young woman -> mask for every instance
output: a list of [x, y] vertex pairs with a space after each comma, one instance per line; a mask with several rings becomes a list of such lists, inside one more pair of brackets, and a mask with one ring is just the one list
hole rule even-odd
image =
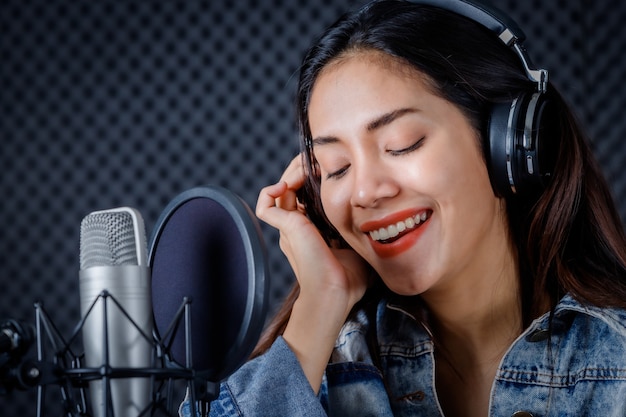
[[[256, 215], [280, 231], [280, 244], [299, 282], [250, 361], [221, 386], [220, 398], [211, 404], [211, 415], [343, 416], [626, 416], [626, 239], [607, 186], [572, 115], [557, 91], [543, 80], [532, 80], [521, 56], [480, 23], [438, 7], [399, 1], [378, 1], [342, 18], [308, 51], [301, 69], [298, 97], [303, 155], [293, 160], [278, 183], [261, 190]], [[531, 110], [519, 129], [499, 134], [496, 118], [529, 96]], [[519, 166], [515, 159], [498, 161], [497, 151], [516, 134], [524, 136], [516, 146], [523, 147]], [[189, 415], [189, 403], [184, 403], [182, 415]], [[535, 116], [541, 121], [525, 126]]]

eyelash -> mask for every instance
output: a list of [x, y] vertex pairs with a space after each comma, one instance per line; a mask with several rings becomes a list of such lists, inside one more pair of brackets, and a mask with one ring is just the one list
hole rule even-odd
[[350, 165], [347, 165], [336, 171], [327, 174], [326, 177], [327, 180], [334, 179], [338, 179], [342, 177], [340, 176], [343, 176], [347, 170], [349, 166]]
[[[408, 147], [398, 150], [387, 150], [388, 153], [394, 156], [400, 156], [408, 154], [420, 148], [422, 144], [425, 137], [422, 137], [414, 143]], [[326, 179], [338, 179], [342, 177], [345, 173], [349, 167], [349, 165], [347, 165], [334, 172], [326, 174]]]
[[412, 152], [418, 149], [422, 145], [425, 138], [426, 137], [421, 137], [421, 138], [411, 145], [405, 148], [398, 150], [388, 150], [387, 152], [394, 156], [399, 156], [407, 154]]

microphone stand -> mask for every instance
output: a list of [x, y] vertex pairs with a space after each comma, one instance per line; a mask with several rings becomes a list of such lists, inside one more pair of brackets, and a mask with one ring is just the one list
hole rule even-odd
[[[173, 320], [161, 339], [163, 343], [160, 347], [166, 352], [169, 352], [174, 339], [173, 336], [177, 331], [182, 317], [184, 317], [185, 333], [186, 369], [193, 371], [189, 378], [187, 387], [190, 398], [191, 415], [196, 416], [198, 411], [202, 417], [208, 416], [210, 409], [210, 402], [217, 398], [219, 394], [219, 382], [212, 381], [210, 377], [206, 376], [211, 372], [203, 372], [200, 375], [192, 370], [193, 356], [191, 338], [191, 309], [192, 297], [184, 297], [183, 301], [176, 313]], [[169, 344], [165, 345], [165, 341], [169, 339]], [[163, 356], [169, 360], [169, 354]], [[198, 406], [201, 409], [197, 410]]]
[[[103, 416], [113, 417], [112, 402], [110, 387], [111, 378], [151, 378], [151, 401], [140, 413], [138, 417], [164, 415], [168, 417], [178, 417], [172, 397], [174, 393], [174, 383], [181, 380], [185, 381], [190, 400], [192, 416], [196, 416], [199, 410], [201, 416], [207, 416], [210, 409], [209, 404], [219, 395], [219, 381], [211, 381], [210, 371], [199, 372], [192, 369], [191, 319], [190, 298], [185, 298], [162, 340], [155, 334], [148, 336], [142, 331], [114, 297], [104, 290], [94, 301], [85, 316], [78, 323], [69, 340], [65, 340], [40, 302], [34, 304], [36, 315], [36, 344], [37, 356], [36, 360], [28, 359], [19, 354], [14, 357], [9, 353], [0, 354], [0, 396], [5, 395], [15, 389], [22, 390], [37, 388], [37, 417], [43, 417], [47, 386], [58, 385], [64, 404], [64, 416], [69, 417], [83, 417], [91, 415], [88, 398], [89, 382], [102, 379], [104, 387], [104, 397]], [[103, 299], [104, 317], [105, 324], [104, 353], [108, 350], [106, 305], [111, 302], [120, 309], [125, 317], [152, 345], [152, 366], [148, 368], [111, 367], [106, 353], [104, 363], [98, 368], [83, 367], [84, 354], [75, 353], [72, 346], [78, 338], [87, 317], [100, 297]], [[187, 358], [185, 368], [171, 359], [170, 347], [163, 342], [178, 330], [184, 317], [184, 323]], [[54, 352], [50, 359], [46, 358], [45, 341]]]

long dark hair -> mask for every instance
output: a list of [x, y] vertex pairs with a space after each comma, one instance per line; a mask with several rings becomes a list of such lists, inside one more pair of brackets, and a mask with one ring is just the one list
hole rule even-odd
[[[400, 1], [375, 1], [353, 13], [345, 15], [326, 31], [306, 55], [301, 67], [297, 98], [297, 107], [302, 151], [308, 175], [301, 197], [309, 215], [327, 241], [342, 240], [323, 212], [319, 195], [320, 182], [312, 149], [308, 115], [308, 108], [311, 92], [319, 74], [327, 65], [351, 53], [377, 51], [426, 75], [436, 93], [456, 105], [478, 131], [484, 132], [490, 110], [495, 103], [510, 101], [524, 91], [536, 88], [524, 72], [520, 59], [489, 30], [470, 20], [437, 8]], [[548, 92], [557, 109], [554, 122], [558, 136], [553, 139], [559, 143], [558, 155], [551, 181], [538, 195], [515, 195], [506, 199], [511, 236], [517, 248], [520, 274], [522, 317], [525, 325], [544, 311], [546, 303], [553, 307], [564, 294], [569, 293], [582, 302], [599, 306], [626, 307], [626, 240], [621, 222], [607, 184], [593, 156], [587, 141], [572, 112], [553, 86], [549, 85]], [[298, 292], [296, 285], [260, 343], [256, 353], [261, 353], [284, 329]], [[490, 157], [485, 150], [485, 161]]]

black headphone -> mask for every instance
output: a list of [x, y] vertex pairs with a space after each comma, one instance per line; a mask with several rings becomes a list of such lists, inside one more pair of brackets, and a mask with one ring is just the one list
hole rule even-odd
[[533, 69], [526, 51], [522, 45], [526, 35], [510, 17], [492, 6], [471, 0], [412, 0], [412, 3], [435, 7], [455, 13], [475, 21], [496, 34], [503, 43], [513, 49], [523, 64], [527, 77], [536, 84], [537, 89], [523, 92], [511, 102], [497, 104], [492, 108], [486, 132], [488, 136], [488, 163], [492, 185], [499, 196], [534, 193], [543, 189], [552, 175], [555, 163], [558, 141], [555, 132], [555, 107], [547, 97], [548, 72], [544, 69]]

